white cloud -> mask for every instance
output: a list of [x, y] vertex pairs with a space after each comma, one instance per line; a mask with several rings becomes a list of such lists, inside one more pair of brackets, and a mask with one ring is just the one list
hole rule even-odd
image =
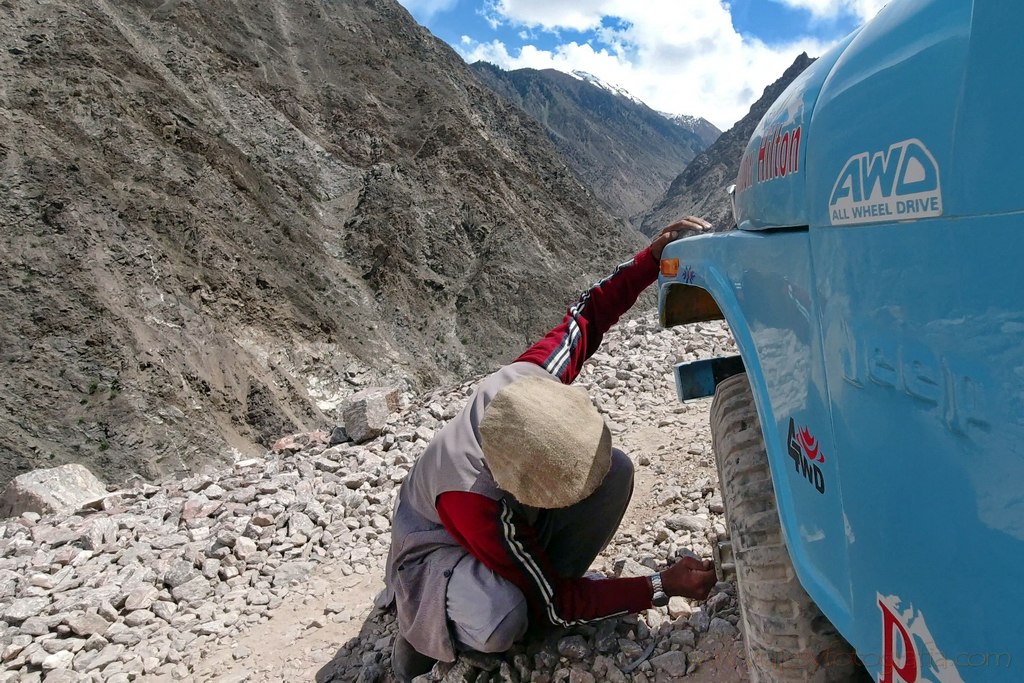
[[[459, 48], [467, 61], [485, 60], [506, 68], [552, 68], [568, 72], [579, 68], [627, 90], [656, 110], [704, 116], [724, 131], [745, 114], [767, 85], [777, 79], [802, 50], [816, 57], [828, 47], [812, 38], [798, 38], [789, 44], [769, 46], [758, 40], [743, 37], [734, 29], [728, 7], [719, 0], [551, 0], [494, 0], [488, 10], [496, 21], [552, 32], [564, 29], [594, 31], [592, 40], [585, 42], [565, 42], [547, 50], [528, 45], [510, 50], [502, 41], [472, 42]], [[815, 0], [786, 0], [794, 2], [811, 2]]]
[[573, 1], [555, 0], [492, 0], [488, 5], [488, 14], [533, 28], [543, 28], [547, 29], [562, 28], [583, 31], [594, 29], [600, 26], [602, 18], [606, 13], [607, 0], [577, 0]]
[[453, 9], [459, 0], [400, 0], [402, 5], [421, 22], [427, 21], [437, 14], [443, 12]]
[[850, 14], [863, 21], [873, 18], [883, 6], [887, 4], [888, 0], [773, 0], [790, 7], [807, 10], [816, 18], [834, 18], [844, 14]]

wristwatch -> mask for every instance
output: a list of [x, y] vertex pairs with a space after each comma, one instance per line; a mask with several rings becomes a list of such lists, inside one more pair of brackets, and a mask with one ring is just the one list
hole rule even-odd
[[649, 576], [650, 581], [653, 589], [652, 604], [658, 607], [662, 607], [668, 604], [669, 600], [669, 596], [664, 592], [660, 573], [656, 573]]

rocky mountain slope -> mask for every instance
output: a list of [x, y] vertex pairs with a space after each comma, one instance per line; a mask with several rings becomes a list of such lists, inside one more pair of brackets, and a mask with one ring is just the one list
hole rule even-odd
[[194, 470], [210, 458], [245, 457], [283, 433], [330, 424], [339, 400], [373, 376], [424, 387], [506, 361], [554, 321], [571, 297], [641, 243], [602, 211], [531, 118], [484, 87], [456, 54], [415, 22], [395, 1], [228, 0], [188, 3], [177, 0], [28, 0], [4, 3], [0, 26], [8, 41], [0, 55], [0, 224], [0, 482], [28, 468], [83, 461], [109, 481], [137, 472], [148, 478]]
[[645, 234], [652, 235], [677, 216], [692, 214], [704, 217], [719, 231], [732, 229], [735, 225], [726, 188], [735, 181], [743, 152], [754, 130], [768, 108], [790, 83], [814, 61], [803, 52], [777, 81], [766, 87], [760, 99], [752, 105], [748, 113], [730, 129], [724, 133], [706, 150], [695, 158], [679, 176], [673, 180], [667, 191], [644, 216], [640, 223], [641, 229]]
[[[390, 514], [399, 485], [433, 433], [464, 406], [474, 380], [428, 393], [406, 392], [381, 435], [364, 444], [327, 445], [320, 434], [286, 440], [276, 449], [217, 472], [154, 485], [138, 484], [78, 513], [43, 517], [30, 513], [0, 523], [0, 681], [131, 681], [390, 681], [390, 649], [395, 629], [393, 614], [371, 611], [372, 598], [379, 588], [390, 536]], [[661, 330], [652, 314], [613, 328], [578, 380], [606, 416], [615, 444], [629, 454], [635, 465], [634, 495], [620, 530], [592, 568], [610, 575], [645, 575], [690, 552], [709, 558], [711, 536], [724, 532], [723, 509], [710, 442], [707, 401], [678, 404], [671, 372], [674, 362], [736, 352], [733, 340], [721, 322]], [[734, 585], [721, 582], [706, 603], [674, 597], [667, 607], [554, 633], [544, 642], [531, 642], [501, 658], [465, 656], [453, 667], [438, 666], [434, 680], [503, 681], [688, 681], [700, 683], [747, 680]]]
[[719, 131], [703, 119], [672, 121], [625, 93], [582, 72], [574, 76], [554, 70], [525, 69], [506, 71], [485, 62], [477, 62], [471, 66], [484, 82], [535, 118], [570, 165], [616, 215], [628, 218], [646, 211], [690, 161], [716, 138]]

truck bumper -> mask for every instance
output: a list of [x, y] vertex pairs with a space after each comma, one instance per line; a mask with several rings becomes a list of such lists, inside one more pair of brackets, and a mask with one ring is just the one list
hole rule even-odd
[[713, 395], [718, 384], [729, 377], [744, 372], [745, 368], [741, 356], [733, 355], [680, 363], [674, 366], [674, 374], [678, 398], [681, 402], [685, 402]]

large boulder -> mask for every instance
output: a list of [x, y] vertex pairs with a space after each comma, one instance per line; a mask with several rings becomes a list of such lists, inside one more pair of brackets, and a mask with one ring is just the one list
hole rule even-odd
[[399, 389], [391, 388], [371, 388], [356, 393], [351, 396], [343, 411], [344, 428], [347, 436], [357, 443], [361, 443], [377, 437], [381, 434], [391, 413], [399, 409]]
[[107, 495], [106, 486], [85, 467], [78, 464], [69, 464], [53, 468], [35, 470], [14, 478], [7, 486], [0, 498], [0, 518], [17, 516], [27, 512], [34, 512], [43, 515], [77, 511], [85, 504]]

